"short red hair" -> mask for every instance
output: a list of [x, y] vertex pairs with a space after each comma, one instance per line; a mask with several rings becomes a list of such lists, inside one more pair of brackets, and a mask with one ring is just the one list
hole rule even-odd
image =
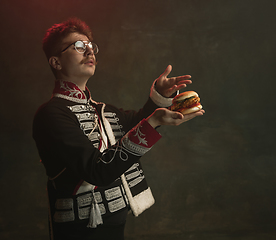
[[43, 39], [43, 49], [46, 55], [47, 59], [58, 54], [61, 49], [60, 48], [60, 47], [62, 40], [70, 34], [76, 32], [87, 36], [90, 41], [94, 40], [93, 39], [92, 36], [92, 32], [87, 24], [83, 21], [75, 17], [76, 18], [71, 18], [63, 22], [58, 24], [54, 24], [51, 28], [48, 29]]

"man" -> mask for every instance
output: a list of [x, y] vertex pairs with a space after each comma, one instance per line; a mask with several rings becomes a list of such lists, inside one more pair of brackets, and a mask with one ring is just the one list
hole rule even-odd
[[172, 103], [171, 96], [191, 82], [189, 75], [167, 78], [173, 67], [169, 66], [159, 78], [155, 80], [151, 89], [150, 97], [144, 107], [137, 112], [133, 111], [124, 111], [111, 105], [96, 102], [92, 99], [86, 84], [88, 80], [95, 73], [96, 63], [97, 45], [92, 43], [92, 34], [88, 26], [79, 19], [74, 18], [60, 24], [56, 24], [47, 31], [43, 43], [43, 48], [56, 79], [52, 98], [37, 111], [33, 125], [33, 136], [36, 142], [39, 153], [49, 179], [47, 186], [49, 201], [49, 222], [51, 239], [59, 240], [64, 239], [124, 239], [124, 228], [127, 214], [130, 210], [136, 217], [155, 202], [141, 167], [140, 159], [161, 137], [155, 128], [162, 125], [178, 125], [197, 116], [203, 115], [203, 110], [185, 116], [167, 109]]

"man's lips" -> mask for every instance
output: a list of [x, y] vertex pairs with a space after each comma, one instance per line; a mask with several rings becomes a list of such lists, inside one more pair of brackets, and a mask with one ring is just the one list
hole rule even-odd
[[87, 65], [94, 65], [94, 61], [92, 60], [90, 60], [84, 63]]
[[91, 65], [95, 65], [95, 61], [92, 59], [87, 59], [89, 60], [86, 59], [81, 62], [82, 64]]

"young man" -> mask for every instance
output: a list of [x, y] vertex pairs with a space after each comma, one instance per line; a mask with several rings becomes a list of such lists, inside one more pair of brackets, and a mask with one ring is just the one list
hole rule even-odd
[[79, 19], [74, 18], [60, 24], [56, 24], [47, 31], [43, 43], [43, 48], [56, 79], [52, 99], [40, 107], [35, 116], [33, 126], [33, 136], [36, 142], [41, 160], [45, 167], [49, 179], [47, 186], [49, 201], [49, 222], [51, 239], [59, 240], [82, 239], [124, 239], [124, 228], [127, 214], [130, 210], [136, 217], [154, 203], [154, 199], [145, 179], [140, 163], [140, 159], [161, 137], [155, 128], [162, 125], [178, 125], [197, 116], [203, 115], [203, 110], [196, 113], [184, 116], [179, 113], [170, 111], [165, 108], [172, 104], [172, 95], [192, 82], [189, 75], [167, 78], [171, 70], [171, 66], [153, 83], [150, 96], [144, 107], [137, 112], [133, 111], [124, 111], [111, 105], [97, 102], [92, 99], [86, 84], [88, 80], [95, 73], [96, 63], [97, 45], [92, 43], [92, 34], [88, 26]]

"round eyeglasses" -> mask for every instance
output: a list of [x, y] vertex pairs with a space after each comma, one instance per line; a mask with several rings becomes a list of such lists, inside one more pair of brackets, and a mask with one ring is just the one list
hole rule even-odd
[[94, 43], [86, 41], [79, 40], [71, 44], [61, 51], [61, 53], [62, 53], [68, 49], [71, 45], [74, 45], [74, 47], [77, 52], [82, 54], [83, 53], [86, 51], [86, 46], [87, 46], [92, 50], [94, 54], [96, 54], [100, 51], [99, 50], [98, 46]]

